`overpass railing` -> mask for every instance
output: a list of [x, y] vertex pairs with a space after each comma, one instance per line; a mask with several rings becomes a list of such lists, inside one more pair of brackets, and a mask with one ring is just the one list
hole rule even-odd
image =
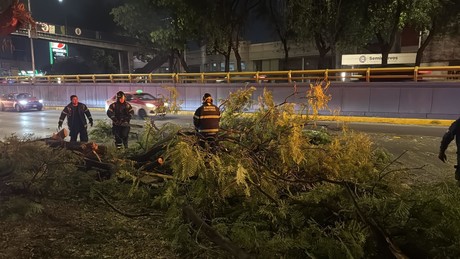
[[29, 77], [31, 76], [6, 76], [0, 77], [0, 83], [6, 83], [46, 84], [55, 83], [61, 84], [70, 83], [80, 83], [84, 84], [93, 83], [236, 83], [253, 82], [257, 83], [274, 82], [307, 82], [321, 80], [348, 82], [371, 82], [394, 81], [445, 81], [460, 80], [460, 66], [436, 66], [434, 67], [409, 67], [375, 68], [339, 69], [307, 70], [271, 71], [241, 72], [217, 72], [195, 73], [177, 73], [123, 74], [96, 74], [74, 75], [52, 75]]

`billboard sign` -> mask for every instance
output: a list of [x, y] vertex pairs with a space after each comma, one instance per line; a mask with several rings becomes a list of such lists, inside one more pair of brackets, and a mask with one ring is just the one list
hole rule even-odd
[[68, 48], [67, 44], [54, 42], [50, 42], [49, 44], [50, 48], [50, 64], [54, 64], [56, 61], [62, 58], [68, 57]]

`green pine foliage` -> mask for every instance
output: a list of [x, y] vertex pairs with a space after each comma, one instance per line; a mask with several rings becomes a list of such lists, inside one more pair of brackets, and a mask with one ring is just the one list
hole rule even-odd
[[76, 164], [81, 162], [79, 157], [70, 151], [51, 148], [42, 141], [24, 140], [18, 139], [15, 135], [0, 143], [2, 151], [2, 159], [4, 159], [4, 163], [9, 163], [14, 165], [14, 172], [10, 176], [6, 178], [7, 184], [11, 189], [20, 191], [26, 193], [44, 194], [51, 189], [55, 190], [60, 189], [65, 190], [69, 187], [67, 179], [67, 174], [76, 172]]
[[110, 120], [96, 120], [96, 122], [93, 128], [89, 133], [90, 139], [99, 143], [108, 143], [113, 140], [112, 129], [112, 125]]
[[28, 218], [32, 217], [37, 214], [42, 213], [44, 208], [43, 205], [30, 199], [23, 197], [19, 196], [15, 196], [10, 198], [2, 200], [2, 205], [0, 208], [0, 218], [4, 220], [19, 220], [24, 218]]
[[[325, 129], [311, 129], [308, 117], [298, 115], [292, 103], [275, 104], [270, 92], [265, 91], [259, 101], [259, 110], [251, 116], [239, 114], [249, 105], [247, 101], [255, 89], [248, 88], [231, 94], [229, 99], [224, 102], [225, 106], [221, 123], [223, 133], [220, 138], [219, 151], [213, 152], [197, 146], [194, 137], [183, 137], [165, 152], [165, 159], [175, 179], [166, 183], [164, 193], [156, 199], [167, 211], [171, 233], [178, 233], [171, 237], [178, 250], [187, 254], [225, 257], [223, 251], [219, 249], [196, 228], [193, 232], [186, 220], [181, 220], [183, 206], [191, 205], [204, 220], [221, 234], [245, 250], [262, 258], [292, 258], [321, 257], [336, 258], [340, 257], [355, 258], [364, 257], [372, 240], [372, 233], [364, 221], [358, 217], [353, 200], [377, 199], [381, 199], [380, 193], [391, 196], [400, 183], [392, 181], [396, 174], [389, 174], [382, 178], [382, 170], [389, 161], [372, 143], [367, 136], [345, 130], [337, 134], [328, 133]], [[320, 106], [324, 106], [323, 101], [328, 97], [314, 86], [308, 96], [317, 101], [321, 100]], [[353, 187], [354, 195], [352, 200], [347, 191], [348, 184]], [[316, 102], [310, 101], [310, 107]], [[321, 92], [321, 96], [314, 95]]]
[[40, 213], [43, 208], [39, 201], [42, 197], [73, 195], [83, 188], [86, 176], [76, 174], [78, 164], [81, 164], [81, 158], [74, 153], [60, 148], [56, 149], [48, 146], [42, 141], [31, 138], [19, 138], [15, 134], [0, 143], [0, 201], [2, 205], [0, 208], [0, 217], [5, 218], [19, 218], [23, 216], [29, 217], [35, 213]]
[[[141, 138], [142, 146], [137, 152], [160, 146], [165, 147], [151, 158], [162, 156], [165, 162], [160, 171], [173, 177], [164, 181], [161, 189], [152, 196], [143, 196], [150, 206], [164, 210], [166, 226], [171, 230], [164, 234], [169, 237], [177, 252], [186, 257], [231, 258], [231, 254], [220, 247], [198, 227], [184, 217], [183, 207], [191, 206], [205, 223], [226, 239], [258, 258], [359, 258], [382, 257], [387, 245], [378, 242], [378, 233], [369, 221], [382, 228], [385, 234], [408, 255], [413, 258], [458, 255], [458, 191], [450, 186], [432, 186], [428, 188], [413, 188], [404, 182], [405, 170], [397, 168], [390, 155], [374, 145], [368, 136], [351, 131], [345, 128], [340, 132], [330, 132], [326, 129], [316, 127], [313, 119], [319, 110], [324, 109], [329, 97], [325, 92], [328, 84], [323, 82], [320, 86], [312, 86], [308, 93], [300, 93], [307, 98], [306, 108], [298, 112], [291, 103], [276, 104], [270, 92], [265, 90], [258, 104], [259, 110], [251, 115], [241, 114], [248, 107], [254, 104], [249, 102], [256, 88], [249, 87], [233, 93], [223, 102], [222, 109], [221, 131], [217, 150], [199, 147], [195, 134], [183, 134], [184, 130], [169, 126], [160, 129], [147, 127]], [[137, 185], [137, 191], [152, 187]], [[133, 173], [136, 169], [123, 171]], [[420, 233], [428, 238], [421, 238]]]

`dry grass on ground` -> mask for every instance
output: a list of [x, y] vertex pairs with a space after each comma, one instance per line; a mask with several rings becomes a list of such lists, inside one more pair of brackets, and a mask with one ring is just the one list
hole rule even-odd
[[172, 252], [168, 242], [161, 236], [163, 224], [160, 219], [150, 218], [129, 219], [116, 213], [104, 204], [97, 201], [88, 201], [44, 200], [45, 212], [26, 220], [6, 221], [0, 222], [0, 258], [177, 258]]

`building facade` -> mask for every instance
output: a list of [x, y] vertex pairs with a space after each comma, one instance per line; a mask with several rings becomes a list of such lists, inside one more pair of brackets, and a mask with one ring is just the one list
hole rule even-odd
[[[250, 42], [241, 42], [239, 50], [242, 60], [242, 71], [276, 71], [284, 67], [284, 52], [281, 42], [271, 42], [251, 44]], [[460, 36], [456, 35], [444, 36], [435, 37], [425, 50], [424, 53], [421, 66], [439, 66], [460, 65]], [[191, 72], [221, 72], [225, 71], [225, 58], [221, 55], [207, 55], [206, 46], [186, 52], [186, 59]], [[288, 69], [293, 70], [303, 70], [318, 69], [319, 56], [318, 52], [313, 44], [291, 44], [289, 54], [289, 64]], [[400, 53], [412, 54], [414, 57], [413, 61], [406, 61], [403, 65], [410, 66], [415, 64], [415, 55], [420, 45], [423, 36], [414, 30], [406, 29], [396, 38], [398, 39], [391, 53], [395, 54]], [[326, 60], [330, 68], [337, 67], [335, 68], [351, 67], [342, 64], [342, 55], [349, 54], [371, 54], [367, 49], [357, 49], [354, 51], [348, 51], [340, 53], [336, 53], [334, 58], [328, 53]], [[230, 57], [230, 62], [229, 71], [237, 71], [236, 61], [233, 51]], [[331, 64], [335, 61], [335, 65]]]

